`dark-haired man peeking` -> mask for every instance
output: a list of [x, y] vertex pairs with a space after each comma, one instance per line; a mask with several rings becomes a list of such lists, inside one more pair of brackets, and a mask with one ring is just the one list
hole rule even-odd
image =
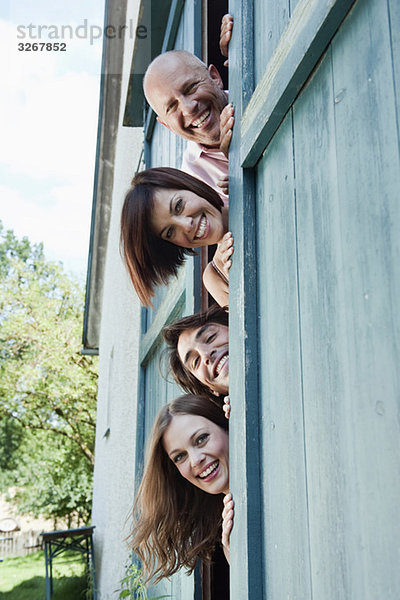
[[229, 321], [227, 308], [214, 305], [205, 312], [185, 317], [164, 328], [163, 335], [168, 347], [170, 368], [177, 383], [187, 392], [197, 394], [212, 394], [216, 396], [226, 396], [229, 392]]

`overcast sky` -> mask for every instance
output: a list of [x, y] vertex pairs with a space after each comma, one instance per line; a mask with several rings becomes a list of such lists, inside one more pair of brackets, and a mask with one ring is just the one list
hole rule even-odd
[[[0, 38], [3, 48], [0, 54], [0, 65], [2, 76], [2, 90], [0, 98], [0, 199], [1, 204], [0, 217], [6, 227], [14, 230], [18, 237], [27, 236], [32, 242], [44, 242], [45, 254], [49, 259], [62, 261], [66, 269], [84, 277], [86, 272], [92, 199], [97, 128], [102, 39], [85, 36], [85, 23], [89, 35], [91, 25], [103, 29], [104, 2], [97, 0], [11, 0], [0, 4]], [[66, 42], [66, 51], [18, 51], [19, 42]], [[61, 32], [61, 25], [72, 27], [73, 39], [69, 39], [66, 32], [64, 40], [49, 39], [50, 32], [54, 35]], [[42, 27], [41, 38], [38, 37], [39, 25], [48, 27]], [[80, 40], [75, 33], [80, 25]]]

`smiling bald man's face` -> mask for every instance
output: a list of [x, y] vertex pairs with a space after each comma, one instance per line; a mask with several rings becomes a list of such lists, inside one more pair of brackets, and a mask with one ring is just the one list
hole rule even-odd
[[145, 76], [144, 89], [147, 100], [158, 116], [158, 120], [176, 134], [185, 139], [191, 140], [208, 147], [219, 147], [220, 133], [220, 114], [227, 102], [227, 96], [223, 89], [223, 84], [217, 69], [212, 65], [208, 68], [194, 57], [192, 59], [184, 55], [168, 53], [159, 57], [149, 69]]

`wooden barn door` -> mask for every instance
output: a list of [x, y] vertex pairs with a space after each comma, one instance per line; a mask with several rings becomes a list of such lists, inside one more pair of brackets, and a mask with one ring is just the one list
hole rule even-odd
[[399, 412], [400, 380], [398, 373], [400, 350], [400, 162], [399, 155], [400, 9], [396, 0], [278, 0], [230, 1], [230, 11], [234, 18], [234, 31], [230, 51], [230, 99], [235, 107], [236, 121], [230, 156], [230, 227], [234, 233], [235, 253], [230, 282], [230, 361], [230, 394], [231, 398], [230, 443], [231, 487], [235, 502], [235, 521], [231, 544], [231, 600], [332, 599], [392, 599], [400, 598], [400, 572], [398, 565], [400, 474]]

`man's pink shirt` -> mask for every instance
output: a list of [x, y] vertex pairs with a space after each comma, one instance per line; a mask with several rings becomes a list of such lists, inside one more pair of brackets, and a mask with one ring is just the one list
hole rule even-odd
[[212, 187], [219, 194], [225, 205], [228, 205], [229, 198], [217, 185], [218, 180], [228, 176], [229, 171], [228, 164], [228, 160], [220, 150], [202, 146], [193, 141], [189, 141], [182, 160], [182, 170], [200, 179]]

